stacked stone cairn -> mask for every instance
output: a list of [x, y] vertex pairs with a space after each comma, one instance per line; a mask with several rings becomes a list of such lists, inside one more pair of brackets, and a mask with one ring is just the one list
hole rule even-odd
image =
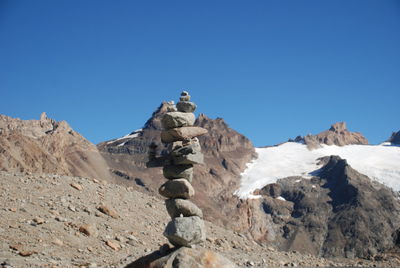
[[198, 164], [203, 164], [203, 156], [199, 142], [197, 137], [206, 134], [207, 130], [203, 128], [194, 126], [195, 118], [194, 112], [197, 105], [190, 101], [190, 94], [184, 90], [181, 94], [180, 101], [176, 104], [176, 108], [166, 113], [161, 120], [163, 130], [161, 134], [161, 141], [170, 145], [170, 153], [163, 167], [163, 176], [169, 180], [159, 188], [159, 193], [168, 199], [165, 202], [168, 213], [172, 219], [166, 227], [164, 234], [171, 244], [178, 247], [191, 247], [204, 241], [206, 237], [202, 210], [189, 200], [196, 193], [191, 183], [193, 179], [193, 165]]

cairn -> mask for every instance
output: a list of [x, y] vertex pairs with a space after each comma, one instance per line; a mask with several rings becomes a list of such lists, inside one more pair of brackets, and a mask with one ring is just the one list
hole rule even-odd
[[197, 105], [190, 101], [190, 96], [188, 92], [184, 91], [180, 95], [180, 100], [173, 109], [168, 112], [162, 117], [161, 122], [163, 129], [161, 136], [161, 141], [170, 145], [170, 152], [163, 166], [163, 175], [168, 181], [159, 187], [159, 193], [168, 199], [165, 202], [168, 213], [172, 219], [166, 227], [164, 234], [171, 244], [175, 246], [191, 247], [205, 240], [206, 236], [202, 210], [189, 200], [196, 193], [191, 183], [193, 179], [193, 165], [198, 164], [203, 164], [204, 159], [199, 142], [197, 137], [206, 134], [207, 130], [203, 128], [194, 126], [195, 118], [194, 112]]

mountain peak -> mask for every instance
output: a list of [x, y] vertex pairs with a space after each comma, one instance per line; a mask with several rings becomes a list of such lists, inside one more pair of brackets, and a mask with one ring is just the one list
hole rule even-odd
[[347, 127], [345, 122], [338, 122], [332, 125], [331, 126], [329, 130], [335, 132], [339, 133], [342, 132], [347, 131]]
[[359, 132], [352, 132], [348, 131], [347, 127], [345, 122], [339, 122], [332, 125], [329, 130], [324, 131], [316, 135], [308, 135], [303, 138], [304, 143], [307, 144], [308, 148], [313, 149], [317, 148], [321, 146], [321, 144], [343, 146], [353, 144], [368, 144], [368, 140]]

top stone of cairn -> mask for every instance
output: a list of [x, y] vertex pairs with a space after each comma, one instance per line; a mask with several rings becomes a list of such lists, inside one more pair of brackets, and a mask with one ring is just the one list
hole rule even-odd
[[188, 92], [186, 91], [182, 91], [180, 99], [180, 101], [188, 101], [186, 102], [190, 101], [190, 96]]
[[176, 106], [179, 112], [190, 113], [194, 112], [197, 107], [195, 103], [191, 102], [190, 101], [190, 96], [188, 92], [187, 91], [183, 91], [181, 94], [180, 99]]

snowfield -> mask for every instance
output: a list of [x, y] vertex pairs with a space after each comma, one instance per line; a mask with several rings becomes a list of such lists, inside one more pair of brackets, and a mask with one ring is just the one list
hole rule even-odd
[[266, 185], [275, 182], [279, 179], [291, 176], [301, 176], [307, 178], [311, 177], [310, 173], [320, 168], [317, 164], [319, 158], [324, 156], [337, 155], [346, 160], [355, 169], [359, 172], [366, 175], [370, 178], [390, 187], [396, 191], [400, 191], [400, 147], [385, 143], [380, 145], [349, 145], [341, 147], [333, 145], [331, 146], [325, 145], [321, 148], [312, 150], [307, 149], [306, 145], [293, 142], [288, 142], [278, 146], [263, 148], [255, 148], [258, 154], [258, 158], [249, 163], [246, 169], [241, 175], [241, 187], [234, 193], [242, 199], [258, 197], [252, 194], [254, 190], [260, 189]]

